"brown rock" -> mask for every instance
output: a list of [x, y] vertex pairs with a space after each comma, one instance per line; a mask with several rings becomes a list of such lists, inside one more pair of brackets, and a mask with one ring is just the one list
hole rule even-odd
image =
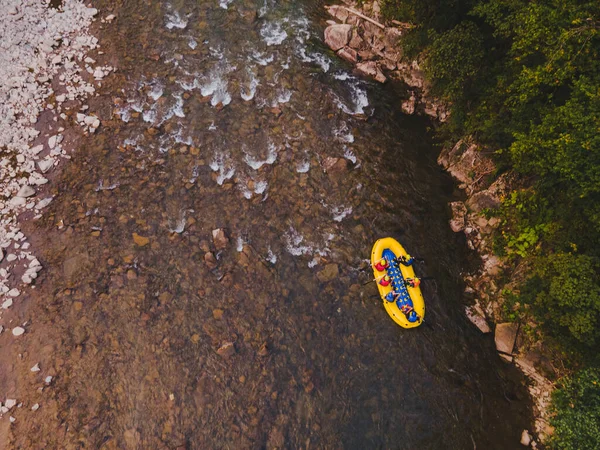
[[361, 36], [360, 36], [356, 30], [354, 30], [352, 37], [348, 45], [352, 48], [354, 49], [358, 49], [364, 46], [365, 43]]
[[450, 225], [451, 229], [455, 232], [459, 232], [465, 230], [466, 222], [465, 218], [467, 213], [467, 209], [464, 203], [460, 201], [455, 202], [451, 202], [450, 206], [452, 210], [452, 218], [450, 221]]
[[352, 48], [346, 46], [337, 52], [337, 55], [343, 59], [349, 62], [354, 64], [356, 63], [358, 59], [358, 55], [356, 51]]
[[236, 353], [235, 346], [233, 342], [225, 342], [217, 351], [217, 352], [222, 358], [227, 359], [234, 355]]
[[368, 76], [373, 77], [377, 82], [383, 83], [387, 80], [385, 76], [381, 71], [378, 66], [376, 62], [372, 61], [366, 62], [361, 62], [356, 65], [356, 69], [361, 73]]
[[322, 165], [325, 171], [330, 174], [337, 175], [345, 173], [347, 170], [347, 161], [342, 158], [328, 157], [323, 160]]
[[331, 15], [337, 19], [342, 22], [346, 21], [349, 15], [349, 12], [342, 7], [340, 6], [334, 5], [327, 8], [327, 9], [330, 15]]
[[216, 259], [212, 252], [206, 252], [204, 256], [204, 261], [210, 271], [216, 268], [218, 264]]
[[141, 247], [145, 246], [150, 242], [149, 238], [136, 234], [138, 233], [134, 233], [132, 234], [135, 244]]
[[511, 354], [513, 350], [516, 340], [517, 336], [518, 326], [516, 323], [503, 323], [497, 325], [495, 331], [495, 339], [496, 347], [498, 351], [506, 354]]
[[326, 28], [324, 33], [325, 37], [325, 42], [332, 50], [337, 51], [339, 50], [348, 44], [351, 38], [352, 30], [352, 26], [347, 24], [338, 24], [334, 25], [331, 25]]
[[224, 229], [219, 228], [212, 231], [213, 240], [215, 247], [219, 250], [225, 249], [229, 243], [229, 240], [225, 233]]
[[402, 109], [402, 111], [406, 114], [410, 115], [414, 114], [416, 107], [416, 97], [414, 93], [415, 92], [413, 92], [408, 100], [403, 101], [401, 105]]
[[337, 264], [331, 264], [325, 265], [324, 269], [317, 273], [317, 278], [322, 282], [327, 282], [333, 280], [339, 276], [339, 269]]

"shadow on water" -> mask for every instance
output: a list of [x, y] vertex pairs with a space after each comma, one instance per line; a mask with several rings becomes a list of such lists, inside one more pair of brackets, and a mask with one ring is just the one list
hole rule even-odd
[[[319, 6], [285, 2], [144, 2], [109, 2], [118, 19], [100, 33], [107, 59], [119, 67], [90, 106], [101, 113], [102, 126], [96, 135], [82, 137], [73, 161], [65, 168], [57, 185], [60, 193], [35, 227], [49, 269], [32, 295], [30, 348], [21, 349], [57, 375], [52, 388], [30, 396], [44, 405], [29, 421], [17, 424], [14, 441], [19, 447], [190, 448], [514, 448], [530, 416], [529, 403], [519, 375], [499, 361], [490, 338], [479, 335], [462, 314], [460, 272], [464, 262], [464, 244], [448, 229], [448, 203], [453, 183], [435, 164], [435, 152], [424, 120], [402, 116], [390, 92], [354, 76], [319, 43], [322, 30], [310, 21], [322, 17]], [[416, 270], [437, 280], [424, 286], [429, 326], [405, 332], [390, 321], [360, 267], [376, 238], [395, 236], [412, 252], [428, 260]], [[213, 242], [212, 229], [225, 228], [230, 242]]]

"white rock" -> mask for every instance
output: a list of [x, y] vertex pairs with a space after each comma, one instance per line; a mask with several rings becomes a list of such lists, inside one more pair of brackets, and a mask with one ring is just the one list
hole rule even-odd
[[17, 420], [12, 416], [10, 416], [9, 419], [10, 423], [13, 423]]
[[9, 203], [10, 203], [11, 206], [22, 206], [26, 204], [26, 200], [25, 198], [16, 196], [11, 199]]
[[25, 331], [25, 329], [21, 327], [16, 327], [12, 329], [12, 333], [14, 336], [18, 336], [22, 335]]
[[94, 128], [98, 128], [100, 125], [100, 121], [101, 120], [98, 119], [94, 120], [94, 121], [91, 126]]
[[31, 187], [27, 185], [23, 185], [19, 190], [16, 195], [16, 197], [26, 198], [31, 196], [35, 194], [35, 190]]
[[4, 258], [4, 253], [2, 249], [0, 249], [0, 261], [1, 263]]
[[9, 409], [8, 410], [12, 409], [17, 403], [16, 399], [6, 399], [5, 403], [4, 404], [5, 407]]
[[47, 376], [44, 380], [46, 384], [50, 384], [53, 378], [52, 376]]
[[46, 207], [52, 201], [52, 197], [49, 197], [42, 200], [35, 205], [36, 209], [42, 209]]
[[12, 262], [16, 260], [17, 258], [17, 256], [16, 255], [11, 253], [12, 254], [9, 254], [6, 258], [6, 259], [8, 262]]
[[15, 298], [13, 297], [18, 297], [20, 295], [20, 291], [16, 288], [12, 288], [7, 294], [9, 296]]
[[96, 117], [94, 116], [86, 116], [84, 120], [84, 123], [87, 125], [92, 125], [96, 119]]
[[1, 304], [2, 309], [7, 309], [13, 305], [13, 300], [14, 299], [10, 298], [6, 300]]
[[520, 443], [524, 446], [529, 446], [532, 440], [531, 436], [529, 434], [528, 430], [523, 430], [521, 437]]
[[53, 158], [49, 157], [46, 158], [37, 162], [37, 164], [39, 168], [42, 173], [45, 173], [54, 165], [55, 161]]
[[115, 19], [116, 16], [113, 14], [108, 15], [104, 20], [107, 22], [110, 22]]
[[33, 405], [31, 409], [33, 411], [37, 411], [39, 409], [40, 405], [37, 403]]
[[37, 363], [29, 370], [32, 372], [39, 372], [40, 370], [39, 363]]

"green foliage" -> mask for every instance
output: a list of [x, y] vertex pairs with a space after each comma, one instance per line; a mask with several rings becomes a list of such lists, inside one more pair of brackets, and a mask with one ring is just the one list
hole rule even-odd
[[558, 389], [553, 393], [551, 409], [554, 415], [550, 423], [556, 428], [549, 444], [555, 450], [595, 450], [600, 448], [600, 371], [596, 369], [587, 369], [580, 372], [575, 376], [565, 379], [560, 384]]
[[473, 22], [463, 22], [452, 29], [442, 34], [432, 33], [434, 37], [428, 50], [425, 68], [425, 73], [432, 82], [434, 94], [445, 97], [448, 101], [454, 101], [461, 98], [471, 87], [476, 78], [484, 56], [483, 40], [478, 28]]
[[591, 349], [596, 345], [600, 344], [600, 262], [595, 258], [585, 255], [570, 253], [558, 253], [538, 257], [535, 262], [535, 267], [532, 275], [523, 288], [520, 300], [531, 305], [534, 313], [549, 333], [570, 346], [582, 345]]

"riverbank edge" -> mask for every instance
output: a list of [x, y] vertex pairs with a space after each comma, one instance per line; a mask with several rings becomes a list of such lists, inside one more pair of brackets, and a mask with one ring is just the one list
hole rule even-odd
[[[443, 147], [438, 158], [438, 164], [454, 178], [465, 195], [465, 201], [454, 201], [449, 204], [452, 215], [449, 224], [454, 233], [464, 233], [468, 247], [477, 254], [481, 262], [476, 270], [462, 274], [465, 285], [465, 315], [484, 334], [494, 331], [495, 344], [500, 357], [519, 368], [529, 381], [528, 387], [534, 407], [535, 436], [542, 444], [554, 431], [549, 423], [549, 406], [554, 384], [538, 370], [537, 365], [545, 358], [540, 350], [544, 346], [542, 341], [536, 341], [521, 333], [521, 324], [503, 321], [504, 311], [502, 289], [511, 285], [510, 281], [517, 277], [519, 269], [511, 267], [506, 261], [494, 254], [492, 246], [494, 233], [501, 221], [498, 217], [489, 217], [489, 210], [499, 206], [502, 199], [518, 186], [519, 178], [509, 171], [494, 179], [496, 167], [490, 153], [470, 137], [465, 137], [451, 147]], [[353, 2], [324, 6], [333, 20], [328, 20], [324, 35], [325, 42], [338, 56], [354, 65], [357, 72], [383, 84], [392, 79], [406, 84], [407, 96], [401, 99], [402, 112], [409, 115], [416, 114], [430, 116], [434, 121], [443, 122], [449, 117], [451, 107], [430, 94], [430, 87], [421, 68], [422, 60], [405, 61], [399, 39], [413, 25], [396, 21], [382, 22], [379, 1], [368, 0], [358, 4]], [[521, 444], [535, 448], [537, 443], [526, 428], [522, 434]]]

